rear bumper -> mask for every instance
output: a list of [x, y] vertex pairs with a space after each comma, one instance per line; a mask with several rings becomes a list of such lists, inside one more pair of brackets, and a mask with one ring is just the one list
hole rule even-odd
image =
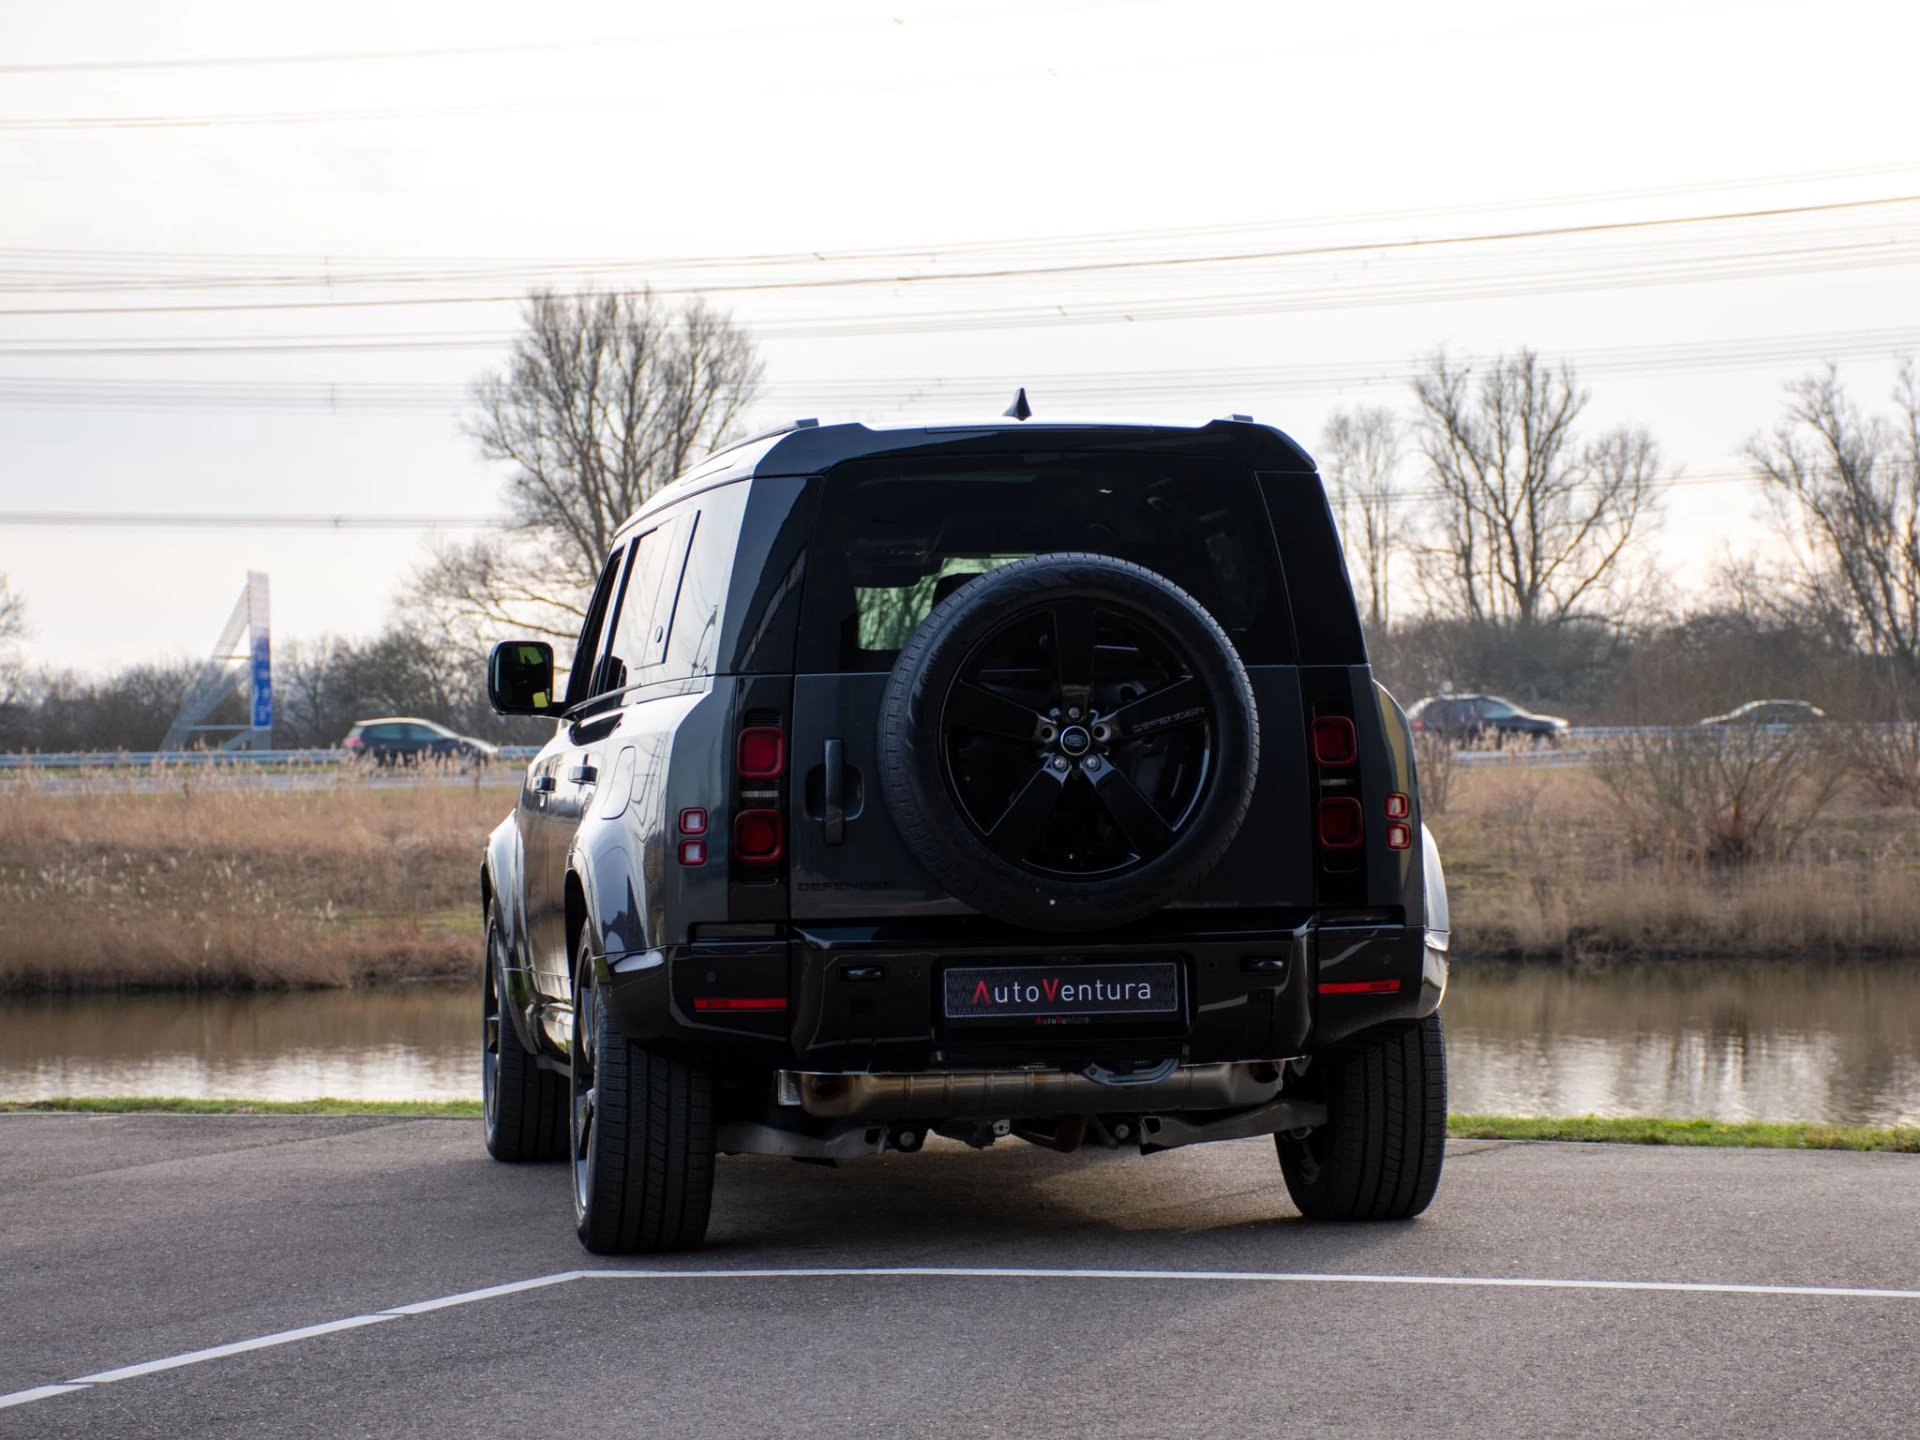
[[[701, 1064], [836, 1073], [892, 1073], [1036, 1067], [1077, 1070], [1093, 1064], [1120, 1071], [1176, 1061], [1185, 1065], [1284, 1059], [1309, 1054], [1376, 1025], [1419, 1018], [1439, 1008], [1446, 981], [1446, 956], [1417, 924], [1325, 924], [1316, 916], [1288, 928], [1155, 935], [1152, 939], [1075, 941], [1035, 937], [962, 945], [904, 943], [867, 927], [810, 927], [784, 939], [705, 941], [607, 958], [603, 974], [612, 1013], [625, 1033], [659, 1051]], [[1177, 1014], [1061, 1025], [1036, 1021], [957, 1022], [944, 1016], [942, 975], [950, 965], [1044, 964], [1068, 974], [1076, 964], [1177, 960], [1183, 984]]]

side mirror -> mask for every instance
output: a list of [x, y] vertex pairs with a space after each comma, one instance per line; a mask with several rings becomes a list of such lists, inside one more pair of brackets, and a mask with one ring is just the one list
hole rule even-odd
[[492, 707], [499, 715], [552, 715], [559, 708], [553, 691], [554, 659], [552, 646], [546, 642], [520, 640], [500, 643], [493, 648], [488, 665], [488, 697]]

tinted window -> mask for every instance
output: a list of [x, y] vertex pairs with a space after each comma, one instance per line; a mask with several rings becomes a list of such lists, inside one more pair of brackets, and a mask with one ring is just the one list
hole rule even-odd
[[568, 675], [564, 704], [571, 706], [587, 698], [593, 691], [590, 687], [594, 662], [600, 651], [605, 621], [627, 552], [625, 545], [616, 548], [604, 567], [589, 603]]
[[674, 679], [714, 673], [748, 486], [734, 483], [700, 495], [686, 560], [670, 622], [664, 678]]
[[659, 525], [638, 539], [636, 556], [624, 592], [612, 647], [624, 670], [623, 684], [636, 684], [665, 677], [658, 667], [664, 663], [690, 530], [697, 519], [694, 511], [685, 510], [663, 517]]
[[658, 585], [656, 558], [662, 549], [663, 539], [660, 531], [654, 530], [641, 535], [631, 543], [632, 559], [618, 595], [611, 623], [612, 632], [604, 674], [595, 688], [597, 692], [621, 688], [636, 681], [636, 673], [644, 663], [651, 605], [650, 585]]
[[827, 476], [809, 559], [803, 606], [801, 666], [814, 671], [887, 669], [905, 640], [936, 604], [973, 576], [1016, 559], [1068, 550], [1109, 555], [1148, 567], [1186, 589], [1223, 625], [1248, 663], [1286, 662], [1293, 653], [1272, 533], [1252, 474], [1182, 457], [1082, 453], [1073, 455], [951, 461], [865, 462], [840, 467]]

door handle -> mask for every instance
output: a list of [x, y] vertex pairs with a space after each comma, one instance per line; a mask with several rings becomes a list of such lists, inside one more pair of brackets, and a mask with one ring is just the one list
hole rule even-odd
[[597, 779], [597, 768], [592, 764], [582, 764], [569, 769], [567, 776], [570, 783], [581, 784], [591, 784]]
[[844, 742], [836, 737], [825, 740], [825, 757], [823, 791], [824, 838], [826, 845], [837, 846], [844, 843], [845, 827], [845, 804], [844, 800], [845, 770]]
[[556, 781], [551, 772], [546, 772], [534, 777], [531, 788], [537, 793], [543, 794], [553, 792], [556, 787]]

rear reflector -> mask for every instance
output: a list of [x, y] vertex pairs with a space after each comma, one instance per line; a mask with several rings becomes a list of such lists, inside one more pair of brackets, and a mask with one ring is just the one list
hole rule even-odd
[[1322, 983], [1317, 986], [1317, 994], [1324, 995], [1371, 994], [1390, 994], [1399, 992], [1402, 983], [1397, 979]]
[[1358, 848], [1363, 842], [1365, 832], [1364, 815], [1359, 801], [1349, 796], [1321, 798], [1318, 809], [1318, 832], [1320, 843], [1324, 848], [1338, 850]]
[[738, 736], [736, 757], [738, 774], [743, 778], [759, 780], [777, 779], [783, 772], [785, 760], [785, 732], [777, 726], [752, 726], [742, 729]]
[[740, 812], [735, 818], [733, 834], [735, 859], [763, 864], [778, 861], [783, 853], [783, 825], [780, 812], [769, 809], [753, 809]]
[[1390, 819], [1404, 820], [1410, 817], [1410, 800], [1407, 794], [1399, 792], [1391, 792], [1385, 799], [1385, 814]]
[[1390, 850], [1405, 850], [1411, 847], [1411, 827], [1403, 821], [1390, 821], [1386, 827], [1386, 842]]
[[1352, 765], [1357, 760], [1357, 739], [1353, 721], [1345, 716], [1322, 716], [1315, 719], [1312, 726], [1312, 742], [1315, 759], [1323, 766], [1340, 767]]
[[781, 1011], [787, 1008], [786, 997], [696, 997], [693, 1002], [695, 1011]]
[[678, 853], [680, 864], [687, 866], [697, 866], [704, 865], [707, 854], [706, 841], [698, 839], [690, 839], [680, 842]]

